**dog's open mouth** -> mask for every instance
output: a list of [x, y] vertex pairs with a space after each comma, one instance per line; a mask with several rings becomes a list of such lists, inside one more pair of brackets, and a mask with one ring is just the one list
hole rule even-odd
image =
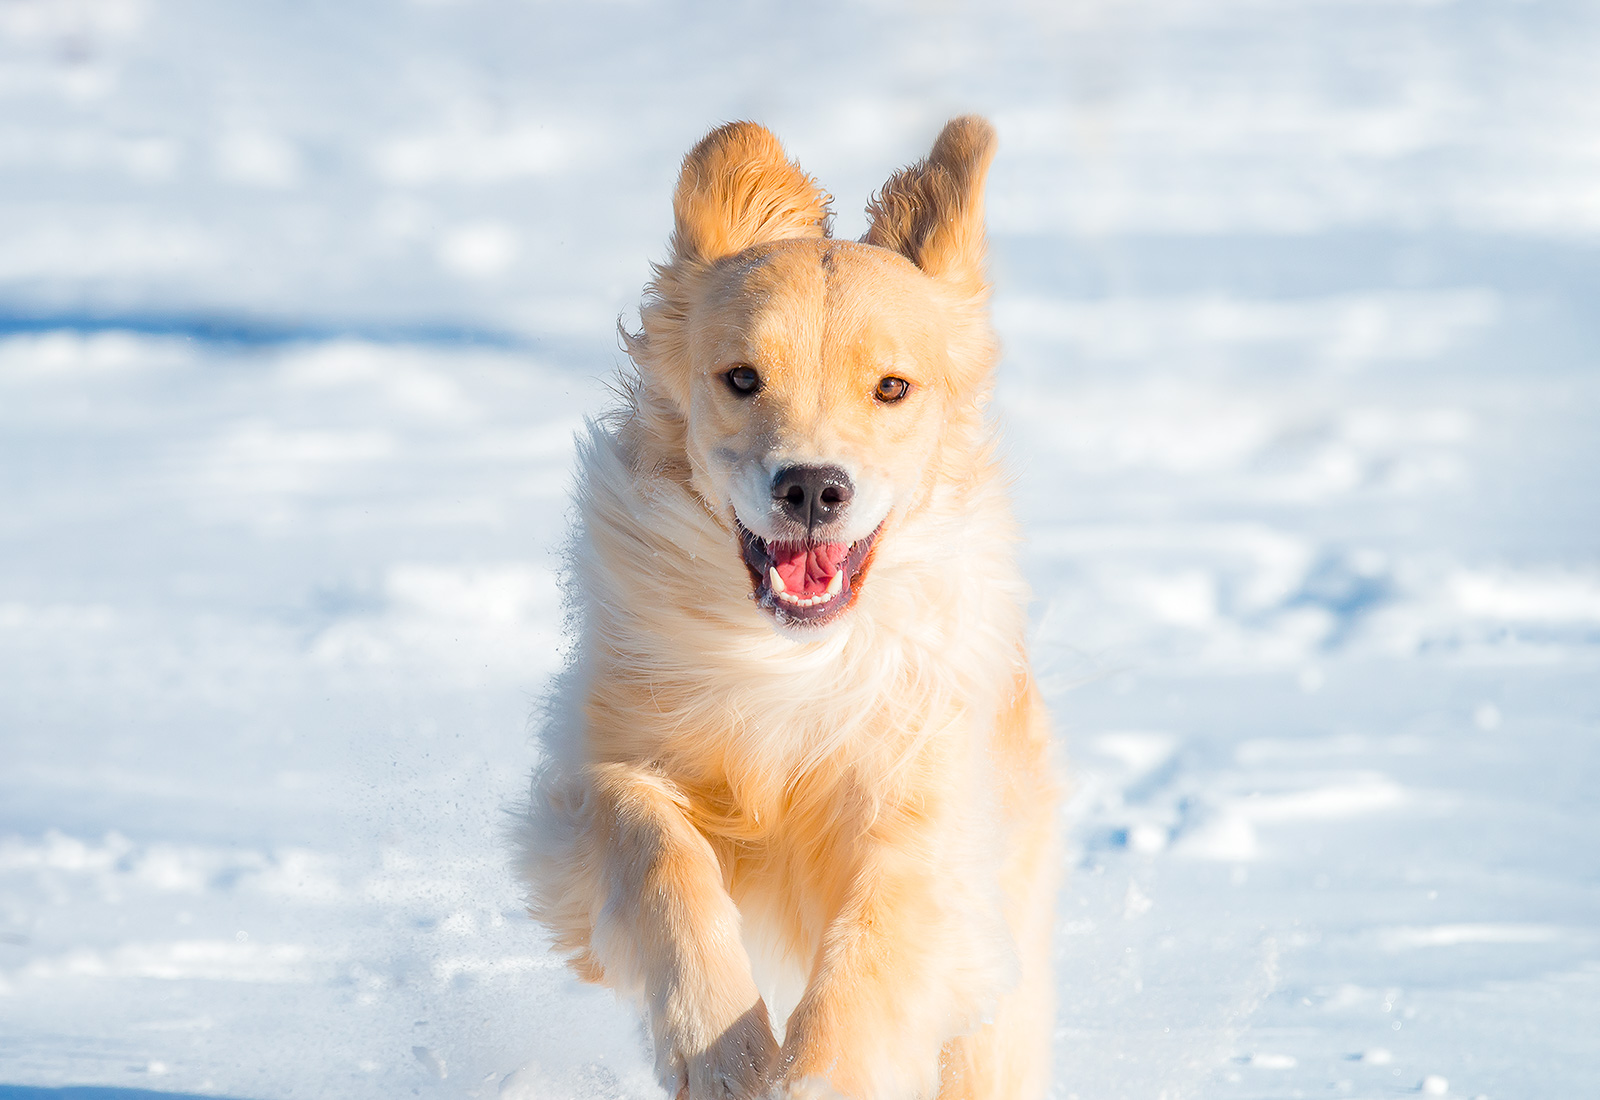
[[867, 571], [880, 527], [864, 538], [851, 543], [812, 541], [765, 541], [739, 524], [743, 559], [751, 575], [756, 603], [784, 623], [820, 624], [834, 617], [851, 604]]

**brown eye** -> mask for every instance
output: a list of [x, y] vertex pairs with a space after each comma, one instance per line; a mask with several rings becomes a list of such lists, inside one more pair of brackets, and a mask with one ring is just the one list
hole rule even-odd
[[880, 379], [875, 388], [874, 395], [877, 400], [883, 403], [894, 403], [903, 399], [910, 392], [911, 384], [905, 379], [893, 376], [887, 376]]
[[761, 382], [759, 374], [750, 366], [741, 364], [725, 372], [723, 378], [734, 392], [742, 396], [754, 393], [760, 388]]

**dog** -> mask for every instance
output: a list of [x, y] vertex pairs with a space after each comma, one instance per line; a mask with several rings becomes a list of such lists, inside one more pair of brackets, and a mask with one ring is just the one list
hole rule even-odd
[[1046, 716], [1025, 651], [1026, 590], [988, 403], [998, 346], [988, 321], [983, 190], [996, 139], [989, 123], [971, 115], [947, 123], [926, 159], [893, 175], [868, 207], [870, 227], [860, 242], [832, 239], [828, 197], [763, 126], [741, 121], [713, 130], [686, 156], [674, 196], [670, 255], [647, 288], [638, 333], [619, 328], [632, 365], [617, 386], [619, 405], [580, 440], [577, 523], [567, 576], [574, 648], [550, 704], [542, 763], [518, 840], [530, 911], [579, 975], [637, 1001], [647, 1019], [660, 1081], [674, 1099], [839, 1096], [867, 1100], [1039, 1097], [1047, 1084], [1053, 1006], [1050, 964], [1058, 797]]

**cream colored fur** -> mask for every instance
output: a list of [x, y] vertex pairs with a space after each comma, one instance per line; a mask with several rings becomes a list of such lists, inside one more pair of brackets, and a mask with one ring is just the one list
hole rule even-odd
[[[891, 179], [871, 209], [874, 225], [863, 244], [828, 239], [826, 198], [763, 128], [742, 122], [714, 131], [687, 157], [674, 202], [673, 254], [651, 287], [619, 407], [583, 441], [571, 583], [576, 650], [552, 706], [521, 849], [532, 909], [579, 974], [637, 1000], [649, 1021], [662, 1083], [674, 1097], [1036, 1097], [1045, 1089], [1052, 1004], [1049, 970], [1056, 798], [1045, 719], [1023, 649], [1025, 590], [1015, 562], [1015, 531], [985, 409], [994, 354], [983, 275], [982, 186], [994, 139], [984, 121], [965, 117], [947, 126], [929, 159]], [[754, 602], [734, 523], [740, 478], [792, 459], [842, 462], [890, 508], [853, 604], [826, 628], [783, 626]], [[731, 396], [721, 375], [730, 362], [754, 364], [765, 383], [760, 402]], [[914, 399], [890, 407], [871, 400], [873, 379], [888, 370], [912, 379]]]

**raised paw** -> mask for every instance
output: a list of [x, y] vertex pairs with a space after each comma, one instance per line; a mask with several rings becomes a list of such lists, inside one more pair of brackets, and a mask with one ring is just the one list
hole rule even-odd
[[770, 1087], [778, 1051], [764, 1004], [759, 1001], [703, 1050], [691, 1053], [675, 1053], [671, 1059], [672, 1080], [668, 1088], [678, 1100], [758, 1100]]
[[848, 1100], [823, 1078], [811, 1076], [782, 1081], [768, 1093], [764, 1100]]

